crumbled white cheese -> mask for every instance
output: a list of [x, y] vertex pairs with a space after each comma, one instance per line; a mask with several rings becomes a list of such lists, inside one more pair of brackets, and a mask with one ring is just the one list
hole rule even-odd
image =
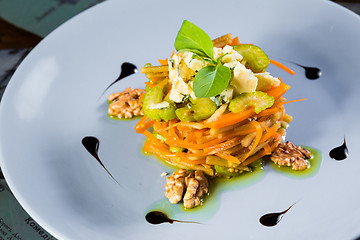
[[166, 101], [162, 101], [164, 102], [156, 103], [158, 104], [152, 103], [149, 108], [150, 109], [161, 109], [169, 107], [169, 103]]
[[219, 48], [215, 47], [213, 48], [214, 58], [215, 60], [219, 58], [222, 54], [222, 48]]
[[273, 87], [279, 86], [280, 82], [279, 78], [278, 78], [271, 76], [269, 72], [265, 72], [263, 73], [257, 73], [253, 74], [258, 78], [258, 84], [256, 90], [263, 91], [265, 91]]
[[196, 58], [193, 53], [189, 52], [184, 52], [183, 56], [181, 57], [183, 58], [186, 65], [191, 69], [195, 71], [199, 71], [202, 68], [206, 66], [206, 65], [205, 61], [201, 60]]
[[211, 97], [209, 98], [219, 106], [223, 105], [221, 104], [229, 103], [231, 100], [233, 96], [234, 89], [230, 86], [229, 86], [224, 90], [219, 94], [220, 95], [213, 97]]
[[[238, 53], [238, 52], [234, 50], [232, 46], [227, 45], [223, 48], [222, 53], [224, 56], [222, 57], [221, 62], [225, 63], [229, 63], [233, 61], [241, 61], [243, 59], [242, 55]], [[224, 55], [225, 53], [227, 55]]]
[[193, 57], [193, 53], [191, 52], [184, 52], [182, 58], [183, 58], [186, 65], [190, 68], [190, 63]]
[[227, 88], [220, 93], [220, 97], [221, 96], [224, 103], [226, 103], [230, 102], [233, 96], [234, 89], [230, 86], [227, 87]]
[[223, 66], [227, 67], [233, 70], [234, 70], [235, 67], [239, 64], [241, 64], [237, 61], [232, 61], [228, 63], [224, 63]]
[[170, 93], [170, 100], [175, 102], [178, 103], [182, 102], [185, 96], [189, 96], [191, 94], [192, 90], [187, 83], [185, 83], [181, 77], [176, 77], [172, 79], [171, 78], [172, 86]]
[[[183, 102], [184, 98], [185, 100], [187, 96], [195, 96], [195, 95], [192, 88], [192, 81], [190, 84], [190, 80], [187, 84], [180, 76], [179, 69], [179, 65], [182, 58], [178, 55], [176, 54], [172, 57], [173, 61], [173, 67], [169, 67], [169, 76], [170, 80], [169, 80], [172, 85], [170, 92], [170, 100], [177, 103]], [[184, 52], [183, 56], [185, 63], [189, 61], [192, 57], [192, 53], [188, 52], [190, 53]]]
[[[235, 93], [238, 94], [245, 92], [254, 92], [256, 89], [258, 80], [250, 69], [247, 69], [244, 65], [239, 62], [238, 61], [234, 68], [232, 80], [231, 78], [230, 83], [230, 84], [234, 89]], [[224, 64], [224, 66], [229, 66], [226, 64]]]
[[179, 66], [181, 59], [181, 57], [176, 54], [171, 58], [172, 60], [172, 64], [173, 62], [172, 67], [169, 63], [169, 75], [170, 81], [178, 76], [180, 76], [179, 70]]
[[195, 58], [193, 59], [192, 59], [190, 63], [189, 68], [195, 71], [199, 71], [201, 69], [206, 66], [206, 65], [205, 61], [203, 61], [199, 60]]

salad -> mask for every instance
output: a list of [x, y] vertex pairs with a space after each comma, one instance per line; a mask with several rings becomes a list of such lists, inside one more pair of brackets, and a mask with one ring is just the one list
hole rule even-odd
[[309, 166], [307, 160], [312, 156], [308, 151], [289, 142], [283, 143], [286, 129], [293, 118], [285, 112], [284, 105], [289, 102], [282, 96], [291, 88], [280, 79], [265, 71], [271, 62], [293, 74], [293, 72], [274, 60], [270, 60], [261, 48], [252, 44], [240, 44], [238, 37], [233, 38], [230, 33], [213, 40], [201, 29], [185, 19], [175, 40], [175, 50], [167, 60], [158, 60], [162, 65], [156, 66], [147, 63], [141, 70], [149, 80], [146, 84], [145, 94], [141, 96], [143, 116], [135, 127], [137, 133], [143, 133], [147, 139], [144, 145], [145, 152], [156, 156], [179, 169], [167, 178], [165, 194], [173, 204], [183, 200], [185, 207], [190, 208], [200, 205], [202, 196], [208, 192], [208, 178], [224, 177], [230, 178], [252, 170], [250, 164], [266, 156], [279, 165], [291, 166], [295, 170], [304, 170]]

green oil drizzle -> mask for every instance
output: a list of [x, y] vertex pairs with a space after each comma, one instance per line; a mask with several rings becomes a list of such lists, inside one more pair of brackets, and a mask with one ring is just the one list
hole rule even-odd
[[[176, 219], [187, 220], [191, 219], [200, 222], [204, 222], [212, 217], [218, 209], [220, 204], [219, 198], [222, 191], [235, 190], [251, 186], [262, 179], [267, 174], [263, 167], [263, 159], [259, 159], [259, 160], [251, 164], [252, 172], [245, 172], [236, 177], [226, 178], [215, 178], [209, 179], [209, 193], [203, 197], [201, 205], [191, 209], [187, 209], [183, 207], [182, 201], [177, 204], [171, 204], [168, 199], [164, 197], [150, 206], [147, 212], [155, 210], [163, 212]], [[320, 151], [311, 147], [303, 147], [311, 151], [312, 157], [308, 160], [310, 164], [309, 168], [303, 171], [295, 171], [290, 168], [292, 167], [280, 167], [268, 159], [264, 159], [266, 164], [270, 165], [272, 169], [282, 174], [284, 174], [290, 177], [299, 178], [306, 178], [315, 175], [318, 171], [321, 164], [322, 156]], [[163, 163], [172, 169], [178, 169], [170, 164], [158, 159]]]
[[305, 146], [301, 147], [305, 148], [311, 152], [312, 157], [308, 160], [310, 164], [309, 168], [306, 169], [302, 171], [295, 171], [290, 167], [284, 166], [280, 166], [269, 160], [269, 164], [271, 168], [280, 173], [290, 177], [297, 178], [306, 178], [315, 175], [318, 171], [320, 167], [322, 159], [322, 156], [320, 151], [314, 148]]
[[136, 120], [142, 118], [142, 116], [137, 116], [130, 118], [118, 118], [117, 116], [109, 115], [108, 113], [108, 118], [113, 119], [111, 120], [126, 121], [131, 121]]
[[175, 219], [185, 220], [189, 219], [201, 222], [203, 222], [211, 218], [215, 213], [219, 207], [220, 201], [219, 202], [220, 193], [226, 190], [234, 190], [247, 187], [259, 181], [264, 177], [266, 173], [263, 168], [261, 159], [256, 162], [252, 164], [252, 172], [245, 172], [240, 175], [236, 177], [226, 178], [215, 178], [209, 179], [209, 193], [202, 198], [202, 204], [197, 207], [189, 209], [183, 207], [182, 201], [177, 204], [171, 204], [168, 199], [164, 197], [150, 206], [146, 213], [155, 210], [163, 212]]

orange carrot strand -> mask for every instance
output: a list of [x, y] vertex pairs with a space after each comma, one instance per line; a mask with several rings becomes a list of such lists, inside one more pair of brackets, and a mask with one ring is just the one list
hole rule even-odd
[[307, 98], [303, 98], [304, 99], [289, 100], [291, 101], [282, 102], [282, 104], [286, 104], [295, 102], [307, 100]]
[[137, 131], [140, 127], [141, 129], [141, 126], [149, 119], [144, 115], [135, 126], [136, 127], [134, 127], [137, 133], [139, 132]]
[[243, 161], [250, 156], [250, 155], [255, 149], [259, 143], [261, 139], [262, 135], [262, 128], [260, 124], [256, 121], [252, 121], [254, 122], [250, 122], [255, 128], [256, 129], [256, 133], [257, 133], [252, 147], [251, 149], [245, 156], [242, 160]]
[[158, 59], [158, 62], [162, 65], [167, 65], [168, 63], [168, 58], [164, 59], [165, 60], [161, 59]]
[[295, 73], [294, 71], [284, 65], [279, 62], [276, 61], [272, 59], [270, 59], [270, 63], [278, 67], [292, 75], [296, 74]]
[[217, 155], [217, 156], [227, 160], [231, 162], [238, 163], [238, 164], [240, 163], [239, 159], [231, 155], [219, 152], [219, 153], [214, 154]]
[[239, 39], [240, 38], [237, 37], [233, 38], [232, 43], [233, 47], [235, 45], [240, 45]]

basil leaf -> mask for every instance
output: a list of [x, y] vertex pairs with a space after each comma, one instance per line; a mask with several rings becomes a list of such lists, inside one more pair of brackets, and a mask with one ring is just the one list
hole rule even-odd
[[201, 56], [207, 57], [213, 60], [213, 44], [211, 38], [201, 29], [194, 24], [186, 20], [184, 20], [182, 25], [179, 31], [174, 44], [177, 51], [190, 51], [197, 54]]
[[228, 86], [231, 76], [231, 71], [229, 68], [225, 67], [219, 63], [215, 66], [208, 66], [201, 69], [199, 71], [195, 76], [193, 83], [193, 89], [196, 97], [202, 98], [206, 98], [215, 96], [219, 94]]

